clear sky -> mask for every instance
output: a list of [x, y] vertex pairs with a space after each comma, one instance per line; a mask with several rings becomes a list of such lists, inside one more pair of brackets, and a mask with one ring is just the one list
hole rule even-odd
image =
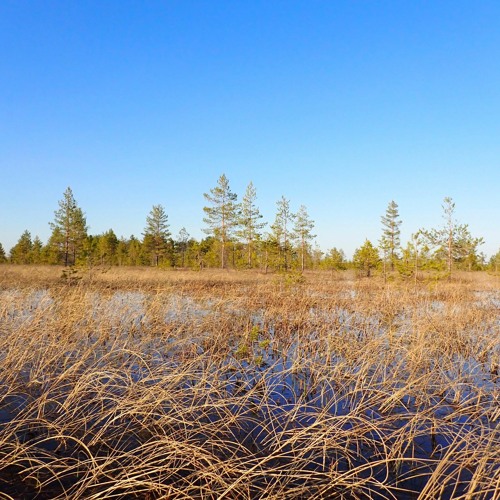
[[49, 224], [65, 189], [70, 185], [94, 235], [112, 228], [118, 236], [140, 236], [153, 203], [165, 206], [174, 237], [183, 225], [193, 237], [202, 238], [204, 196], [224, 172], [240, 198], [251, 180], [257, 189], [259, 208], [268, 222], [274, 220], [276, 201], [284, 194], [294, 211], [303, 203], [316, 223], [317, 242], [323, 250], [337, 246], [349, 255], [368, 238], [377, 243], [381, 230], [380, 218], [392, 198], [400, 207], [403, 243], [420, 227], [430, 228], [442, 225], [442, 199], [449, 195], [456, 201], [456, 218], [487, 241], [482, 250], [489, 255], [500, 249], [500, 3], [496, 0], [388, 1], [240, 0], [214, 1], [101, 1], [1, 0], [0, 9], [0, 241], [8, 252], [25, 229], [47, 241], [50, 234]]

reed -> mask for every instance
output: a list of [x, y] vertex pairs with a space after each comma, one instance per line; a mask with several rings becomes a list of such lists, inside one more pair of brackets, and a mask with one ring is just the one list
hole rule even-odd
[[77, 499], [131, 498], [206, 499], [291, 499], [295, 498], [394, 499], [415, 498], [500, 499], [500, 381], [498, 370], [500, 355], [499, 291], [493, 278], [478, 273], [462, 275], [452, 282], [423, 281], [416, 284], [397, 281], [357, 280], [352, 274], [307, 273], [303, 276], [211, 271], [194, 272], [147, 269], [97, 269], [81, 272], [78, 280], [67, 280], [60, 268], [0, 265], [0, 498]]

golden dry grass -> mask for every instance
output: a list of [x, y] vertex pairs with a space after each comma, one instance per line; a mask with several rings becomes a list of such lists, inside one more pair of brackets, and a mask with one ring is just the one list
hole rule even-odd
[[353, 274], [308, 273], [304, 276], [212, 271], [195, 272], [146, 269], [93, 269], [72, 282], [61, 278], [62, 268], [0, 266], [0, 498], [79, 499], [129, 498], [166, 499], [421, 498], [500, 499], [500, 327], [499, 316], [500, 294], [495, 277], [467, 273], [450, 282], [384, 283], [375, 279], [355, 281]]

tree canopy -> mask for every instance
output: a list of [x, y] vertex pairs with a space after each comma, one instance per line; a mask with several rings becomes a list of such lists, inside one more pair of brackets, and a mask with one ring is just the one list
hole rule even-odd
[[52, 264], [92, 266], [148, 265], [202, 269], [206, 267], [218, 267], [236, 269], [259, 269], [263, 271], [304, 271], [310, 269], [357, 269], [361, 275], [370, 276], [382, 263], [384, 278], [389, 265], [391, 270], [397, 270], [402, 279], [411, 277], [416, 279], [428, 272], [444, 272], [450, 277], [453, 269], [471, 270], [488, 269], [498, 273], [498, 255], [492, 257], [488, 263], [487, 258], [480, 250], [484, 238], [472, 236], [467, 224], [459, 223], [455, 218], [455, 204], [449, 196], [442, 203], [444, 224], [436, 229], [418, 229], [402, 247], [401, 242], [399, 207], [395, 201], [389, 202], [385, 214], [381, 217], [382, 233], [377, 249], [368, 239], [355, 252], [352, 259], [347, 259], [342, 249], [335, 247], [324, 254], [314, 240], [315, 223], [304, 204], [294, 211], [289, 199], [283, 195], [277, 202], [274, 220], [264, 234], [266, 223], [257, 204], [257, 193], [253, 183], [249, 182], [240, 203], [230, 187], [228, 178], [223, 173], [213, 188], [203, 195], [206, 203], [203, 209], [206, 238], [198, 240], [190, 236], [185, 227], [181, 227], [175, 239], [171, 237], [169, 218], [162, 204], [155, 204], [147, 216], [142, 238], [117, 236], [112, 227], [100, 234], [89, 234], [85, 215], [77, 203], [70, 186], [64, 193], [50, 225], [52, 231], [46, 245], [26, 228], [7, 256], [0, 244], [0, 261], [24, 264]]

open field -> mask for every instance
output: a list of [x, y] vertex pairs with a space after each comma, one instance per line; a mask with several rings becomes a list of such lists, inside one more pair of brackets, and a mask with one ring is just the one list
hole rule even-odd
[[0, 266], [0, 499], [107, 499], [111, 498], [226, 499], [265, 498], [374, 499], [500, 499], [500, 278], [481, 273], [462, 274], [450, 282], [384, 283], [377, 278], [357, 280], [350, 274], [263, 275], [252, 272], [198, 272], [116, 268], [83, 274], [80, 279], [61, 279], [61, 267]]

